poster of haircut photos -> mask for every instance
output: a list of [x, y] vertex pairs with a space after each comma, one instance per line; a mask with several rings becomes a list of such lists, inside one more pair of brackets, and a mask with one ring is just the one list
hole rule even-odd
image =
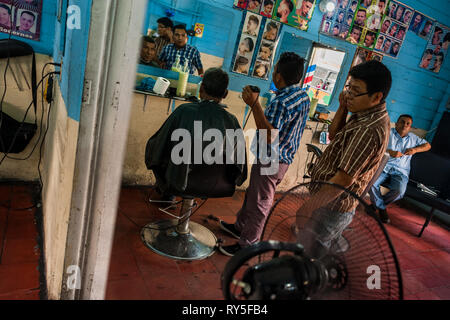
[[414, 15], [414, 9], [411, 8], [397, 1], [390, 1], [386, 11], [386, 13], [381, 23], [380, 31], [375, 46], [375, 50], [391, 57], [396, 58], [398, 55], [407, 31]]
[[316, 0], [234, 0], [234, 7], [262, 15], [267, 18], [271, 18], [279, 22], [284, 23], [307, 32], [309, 21], [310, 21], [315, 8]]
[[446, 57], [450, 40], [450, 29], [444, 25], [436, 22], [433, 27], [431, 32], [429, 33], [431, 36], [428, 41], [426, 48], [421, 60], [419, 67], [433, 72], [435, 73], [439, 73], [442, 65]]
[[39, 41], [40, 37], [40, 30], [42, 10], [42, 0], [0, 0], [0, 32], [6, 33], [25, 38]]
[[235, 54], [235, 58], [233, 62], [232, 71], [240, 74], [247, 75], [262, 79], [267, 79], [272, 66], [274, 55], [278, 41], [281, 27], [281, 23], [266, 18], [260, 15], [252, 13], [251, 11], [245, 11], [244, 15], [242, 27], [238, 42]]

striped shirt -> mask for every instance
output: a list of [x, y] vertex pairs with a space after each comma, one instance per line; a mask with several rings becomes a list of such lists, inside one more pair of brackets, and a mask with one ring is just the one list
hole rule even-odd
[[180, 63], [182, 67], [187, 59], [188, 65], [188, 69], [190, 74], [194, 74], [196, 70], [203, 69], [199, 51], [195, 47], [188, 44], [181, 48], [177, 48], [174, 43], [169, 45], [165, 46], [159, 56], [159, 60], [166, 63], [165, 69], [171, 70], [172, 66], [176, 61], [176, 56], [180, 54]]
[[173, 42], [169, 41], [171, 40], [161, 37], [157, 37], [156, 39], [155, 37], [156, 52], [156, 56], [160, 57], [159, 56], [165, 46]]
[[[388, 145], [390, 128], [390, 120], [384, 104], [376, 107], [353, 114], [344, 127], [340, 130], [314, 166], [312, 170], [312, 181], [329, 181], [336, 174], [339, 169], [343, 171], [355, 179], [352, 185], [347, 189], [361, 196], [371, 179], [375, 173]], [[356, 199], [344, 192], [332, 205], [332, 210], [340, 212], [349, 212], [355, 209], [358, 203]], [[311, 189], [312, 193], [318, 192], [319, 185]]]
[[279, 130], [279, 161], [282, 163], [291, 164], [299, 147], [301, 138], [306, 124], [310, 107], [310, 100], [306, 92], [302, 90], [300, 84], [289, 86], [278, 91], [276, 96], [265, 110], [264, 115], [274, 128]]

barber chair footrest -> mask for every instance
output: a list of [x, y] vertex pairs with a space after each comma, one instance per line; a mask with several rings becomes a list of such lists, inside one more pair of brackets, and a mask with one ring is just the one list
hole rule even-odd
[[148, 224], [141, 230], [141, 237], [145, 245], [152, 250], [157, 253], [164, 256], [175, 259], [188, 260], [199, 260], [207, 258], [214, 253], [217, 239], [213, 233], [203, 226], [195, 222], [189, 221], [189, 233], [185, 234], [177, 232], [178, 220], [166, 220]]

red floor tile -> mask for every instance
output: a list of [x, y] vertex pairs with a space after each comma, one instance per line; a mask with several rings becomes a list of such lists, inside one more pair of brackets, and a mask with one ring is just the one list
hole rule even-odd
[[37, 263], [15, 263], [17, 264], [6, 265], [0, 264], [0, 294], [7, 294], [12, 293], [19, 290], [30, 289], [35, 289], [39, 288], [39, 273], [37, 269]]
[[150, 296], [148, 294], [147, 289], [142, 278], [140, 277], [133, 278], [128, 278], [116, 280], [112, 280], [108, 282], [105, 298], [107, 300], [143, 300], [150, 299]]
[[30, 263], [34, 262], [37, 265], [39, 258], [40, 253], [37, 246], [36, 240], [27, 238], [12, 239], [6, 238], [4, 245], [3, 257], [1, 261], [2, 265], [10, 265], [26, 263]]
[[193, 295], [192, 291], [187, 287], [185, 280], [185, 275], [177, 273], [171, 272], [145, 272], [143, 275], [145, 285], [147, 289], [148, 293], [150, 299], [159, 300], [187, 300], [192, 299]]

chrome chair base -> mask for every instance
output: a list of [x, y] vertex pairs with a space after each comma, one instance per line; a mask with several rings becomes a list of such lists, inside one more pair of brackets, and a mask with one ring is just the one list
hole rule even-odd
[[188, 232], [179, 232], [177, 227], [180, 220], [172, 219], [174, 220], [166, 220], [148, 224], [141, 230], [141, 237], [145, 245], [156, 253], [173, 259], [190, 260], [199, 260], [204, 259], [210, 256], [214, 253], [217, 240], [216, 236], [208, 229], [197, 223], [189, 221], [188, 226]]

